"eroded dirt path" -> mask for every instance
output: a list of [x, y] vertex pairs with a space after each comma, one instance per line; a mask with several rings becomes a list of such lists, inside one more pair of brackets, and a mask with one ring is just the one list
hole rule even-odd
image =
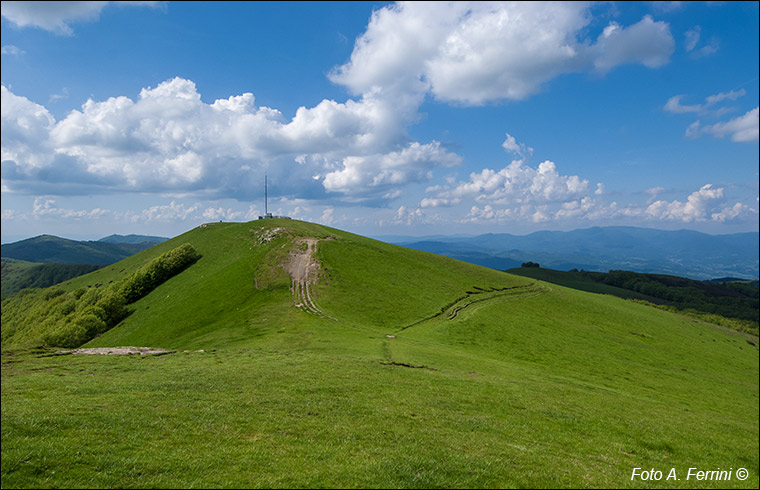
[[297, 307], [302, 308], [306, 311], [315, 315], [330, 318], [314, 302], [312, 298], [312, 287], [317, 281], [319, 277], [320, 265], [315, 256], [319, 239], [311, 237], [304, 237], [295, 242], [295, 251], [291, 253], [287, 266], [287, 270], [291, 279], [291, 290]]

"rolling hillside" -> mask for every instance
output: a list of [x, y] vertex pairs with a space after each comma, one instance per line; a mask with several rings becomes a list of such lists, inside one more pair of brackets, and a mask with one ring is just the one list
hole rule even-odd
[[[147, 346], [177, 351], [155, 356], [100, 356], [56, 355], [22, 332], [40, 325], [11, 326], [15, 297], [3, 301], [2, 438], [2, 488], [38, 486], [241, 487], [628, 487], [758, 487], [758, 338], [618, 298], [587, 293], [361, 237], [335, 229], [292, 220], [266, 220], [247, 223], [211, 223], [60, 286], [60, 291], [41, 292], [50, 298], [85, 298], [90, 290], [114, 288], [158, 257], [188, 243], [201, 258], [127, 307], [132, 314], [84, 347]], [[688, 469], [749, 468], [749, 479], [714, 482], [684, 479]], [[681, 481], [631, 481], [634, 467], [678, 470]], [[76, 311], [78, 299], [70, 300], [66, 311]]]

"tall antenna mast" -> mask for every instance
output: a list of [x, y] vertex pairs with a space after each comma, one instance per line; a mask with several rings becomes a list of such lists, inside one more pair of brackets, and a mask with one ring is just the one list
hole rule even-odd
[[269, 219], [273, 218], [288, 219], [292, 219], [287, 216], [274, 216], [268, 212], [268, 178], [265, 173], [265, 212], [264, 216], [259, 216], [259, 219]]

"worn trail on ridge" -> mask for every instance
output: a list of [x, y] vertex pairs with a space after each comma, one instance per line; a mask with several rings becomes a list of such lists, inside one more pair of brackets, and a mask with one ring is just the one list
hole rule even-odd
[[396, 331], [400, 332], [412, 327], [434, 320], [441, 319], [452, 320], [458, 317], [460, 312], [466, 309], [475, 309], [480, 306], [494, 302], [517, 299], [522, 299], [542, 294], [546, 291], [546, 287], [535, 282], [525, 285], [500, 288], [494, 288], [484, 289], [476, 287], [474, 291], [469, 291], [463, 296], [459, 298], [452, 303], [443, 307], [440, 312], [408, 325], [401, 327]]
[[291, 279], [291, 290], [297, 307], [301, 308], [310, 313], [328, 318], [331, 318], [322, 311], [314, 302], [312, 298], [312, 285], [318, 281], [320, 266], [314, 255], [317, 247], [318, 239], [311, 237], [305, 237], [296, 241], [295, 251], [291, 253], [287, 269]]

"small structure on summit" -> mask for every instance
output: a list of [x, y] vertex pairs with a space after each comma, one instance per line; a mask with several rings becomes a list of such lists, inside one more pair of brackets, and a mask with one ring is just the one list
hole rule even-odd
[[272, 219], [277, 218], [288, 219], [292, 219], [288, 216], [282, 216], [274, 215], [268, 212], [268, 196], [267, 181], [267, 177], [265, 174], [265, 216], [259, 216], [258, 219]]

